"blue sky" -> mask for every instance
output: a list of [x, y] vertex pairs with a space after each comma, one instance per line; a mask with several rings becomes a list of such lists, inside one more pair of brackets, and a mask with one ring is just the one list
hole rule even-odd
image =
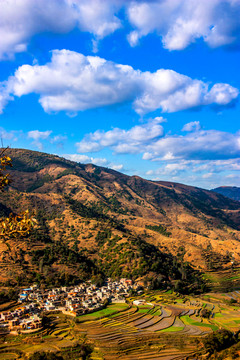
[[168, 180], [206, 188], [227, 185], [240, 186], [240, 152], [239, 100], [240, 78], [240, 0], [134, 0], [52, 0], [48, 2], [41, 0], [0, 0], [0, 133], [4, 146], [25, 148], [57, 154], [76, 161], [110, 167], [130, 175], [134, 174], [152, 180]]

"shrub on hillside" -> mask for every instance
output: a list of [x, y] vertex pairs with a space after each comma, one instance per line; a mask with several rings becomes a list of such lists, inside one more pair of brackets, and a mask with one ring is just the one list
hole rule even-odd
[[235, 343], [236, 343], [236, 339], [234, 335], [235, 334], [230, 331], [225, 329], [223, 329], [215, 331], [207, 336], [203, 339], [203, 343], [205, 350], [211, 354], [212, 354], [216, 351], [220, 351], [225, 349], [231, 346]]

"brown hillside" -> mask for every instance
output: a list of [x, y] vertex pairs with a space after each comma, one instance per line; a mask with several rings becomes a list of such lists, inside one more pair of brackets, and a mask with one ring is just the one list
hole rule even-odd
[[[112, 259], [116, 259], [122, 275], [129, 275], [134, 267], [141, 270], [136, 276], [143, 274], [148, 265], [135, 255], [136, 249], [129, 239], [140, 237], [160, 251], [180, 259], [179, 248], [185, 246], [184, 261], [190, 262], [194, 268], [206, 270], [228, 268], [233, 260], [237, 264], [240, 260], [240, 203], [213, 192], [198, 188], [170, 182], [155, 182], [143, 179], [137, 176], [128, 176], [113, 170], [89, 164], [83, 165], [52, 155], [20, 149], [9, 149], [8, 154], [13, 160], [13, 168], [11, 174], [13, 181], [10, 188], [0, 195], [0, 210], [6, 213], [7, 209], [16, 212], [27, 208], [44, 218], [44, 224], [39, 231], [45, 233], [47, 228], [49, 243], [58, 241], [85, 251], [84, 255], [94, 262], [109, 261], [109, 267], [114, 266]], [[48, 242], [38, 237], [35, 239], [19, 242], [10, 240], [11, 252], [4, 243], [0, 245], [1, 279], [5, 281], [16, 276], [11, 264], [18, 264], [19, 270], [25, 261], [25, 267], [38, 272], [37, 265], [31, 260], [35, 251], [46, 248]], [[112, 235], [106, 235], [102, 245], [99, 233], [110, 230]], [[72, 275], [78, 272], [75, 267], [70, 265]], [[23, 259], [19, 259], [19, 248], [23, 249]], [[44, 263], [40, 270], [44, 274], [44, 267], [53, 265]], [[114, 237], [116, 242], [110, 244]], [[118, 271], [114, 269], [116, 277]]]

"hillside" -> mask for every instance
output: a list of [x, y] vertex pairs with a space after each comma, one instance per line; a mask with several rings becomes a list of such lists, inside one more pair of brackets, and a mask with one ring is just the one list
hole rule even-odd
[[240, 201], [240, 187], [232, 186], [223, 186], [210, 190], [217, 193], [218, 193], [227, 197], [234, 200], [239, 201]]
[[105, 276], [143, 278], [153, 287], [166, 287], [171, 286], [196, 289], [204, 285], [198, 271], [215, 271], [231, 269], [233, 261], [236, 267], [240, 260], [239, 242], [240, 238], [240, 204], [217, 193], [198, 188], [170, 182], [157, 182], [145, 180], [137, 176], [128, 176], [113, 170], [89, 164], [80, 164], [52, 155], [21, 149], [10, 149], [7, 154], [14, 160], [11, 174], [13, 181], [7, 191], [1, 193], [0, 210], [2, 215], [27, 209], [35, 213], [38, 220], [38, 226], [27, 240], [9, 240], [0, 244], [1, 271], [0, 276], [2, 283], [22, 283], [36, 281], [50, 283], [67, 283], [91, 277], [98, 282]]

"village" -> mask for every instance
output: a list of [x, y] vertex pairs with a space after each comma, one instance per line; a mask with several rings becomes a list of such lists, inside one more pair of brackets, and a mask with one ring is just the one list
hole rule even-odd
[[14, 334], [35, 332], [42, 328], [42, 317], [44, 312], [55, 311], [60, 311], [64, 314], [76, 317], [81, 315], [99, 310], [105, 307], [109, 303], [117, 303], [126, 302], [126, 298], [131, 290], [138, 291], [139, 295], [142, 292], [141, 287], [138, 283], [133, 284], [133, 281], [128, 279], [122, 279], [115, 281], [108, 279], [103, 286], [99, 287], [89, 282], [70, 287], [64, 286], [47, 290], [40, 289], [38, 285], [34, 284], [33, 286], [21, 290], [18, 300], [19, 304], [14, 310], [0, 313], [0, 334], [5, 334], [9, 333]]

